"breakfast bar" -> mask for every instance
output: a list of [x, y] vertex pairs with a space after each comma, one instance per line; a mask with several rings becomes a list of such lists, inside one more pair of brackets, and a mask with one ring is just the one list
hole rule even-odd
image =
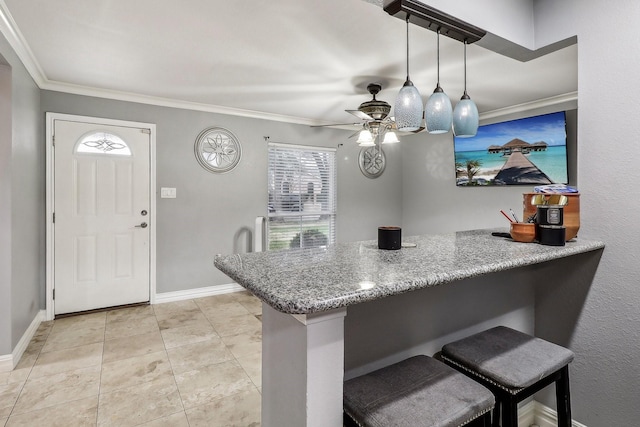
[[[441, 234], [404, 237], [401, 250], [379, 250], [376, 241], [344, 243], [318, 248], [215, 256], [215, 266], [263, 301], [262, 424], [266, 426], [342, 426], [342, 386], [345, 376], [345, 340], [352, 339], [345, 332], [345, 316], [364, 304], [383, 304], [402, 294], [429, 296], [429, 288], [456, 283], [473, 278], [515, 270], [602, 250], [604, 242], [578, 239], [567, 242], [565, 246], [546, 246], [533, 243], [519, 243], [507, 238], [492, 236], [492, 232], [505, 230], [473, 230]], [[356, 322], [354, 328], [366, 329], [369, 324]]]

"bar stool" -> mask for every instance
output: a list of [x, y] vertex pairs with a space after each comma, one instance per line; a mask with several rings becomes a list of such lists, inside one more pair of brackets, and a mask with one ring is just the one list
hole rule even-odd
[[495, 403], [494, 397], [489, 390], [441, 362], [427, 356], [419, 355], [356, 378], [344, 382], [344, 400], [345, 426], [376, 427], [456, 427], [464, 425], [473, 425], [481, 427], [490, 427], [491, 413]]
[[574, 354], [570, 350], [546, 341], [503, 326], [499, 326], [443, 346], [441, 354], [443, 361], [459, 370], [488, 388], [494, 393], [496, 400], [493, 419], [494, 427], [498, 427], [502, 408], [502, 427], [518, 427], [517, 404], [555, 381], [558, 417], [558, 426], [571, 427], [571, 416], [568, 365], [574, 358]]

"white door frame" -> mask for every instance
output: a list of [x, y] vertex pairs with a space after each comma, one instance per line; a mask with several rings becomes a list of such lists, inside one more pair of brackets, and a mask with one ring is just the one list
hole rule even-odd
[[149, 243], [150, 255], [149, 275], [150, 285], [149, 295], [151, 304], [155, 303], [156, 287], [156, 177], [156, 125], [154, 124], [83, 116], [49, 112], [46, 112], [46, 246], [46, 320], [54, 320], [54, 301], [53, 297], [54, 281], [54, 239], [53, 214], [55, 196], [54, 191], [54, 178], [55, 166], [53, 152], [54, 120], [61, 120], [106, 125], [147, 128], [151, 130], [150, 141], [150, 206], [149, 227], [150, 239]]

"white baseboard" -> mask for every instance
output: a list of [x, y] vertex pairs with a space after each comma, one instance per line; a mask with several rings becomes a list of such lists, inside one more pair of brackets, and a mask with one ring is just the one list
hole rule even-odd
[[[557, 416], [557, 412], [549, 407], [535, 401], [528, 403], [534, 407], [532, 411], [534, 415], [533, 424], [539, 427], [555, 427], [558, 425]], [[576, 421], [572, 419], [572, 427], [587, 427], [587, 426]], [[532, 424], [522, 424], [519, 418], [519, 427], [528, 427]]]
[[39, 325], [46, 317], [46, 310], [40, 310], [36, 315], [27, 329], [13, 350], [11, 354], [0, 356], [0, 372], [9, 372], [16, 366], [37, 330]]
[[536, 408], [536, 402], [532, 400], [527, 403], [523, 405], [518, 407], [518, 427], [530, 427], [531, 425], [535, 425]]
[[[551, 408], [536, 401], [532, 400], [518, 408], [518, 427], [557, 427], [558, 423], [557, 416], [557, 412]], [[586, 427], [585, 425], [572, 420], [572, 427]]]
[[177, 291], [172, 292], [158, 293], [155, 295], [154, 304], [158, 304], [176, 301], [198, 298], [235, 292], [244, 290], [244, 288], [237, 284], [233, 283], [231, 284], [221, 285]]

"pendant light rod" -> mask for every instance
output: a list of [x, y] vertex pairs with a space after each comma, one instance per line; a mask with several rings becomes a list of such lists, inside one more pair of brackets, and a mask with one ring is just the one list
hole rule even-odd
[[406, 80], [408, 81], [410, 80], [409, 75], [409, 20], [410, 16], [411, 15], [407, 14], [406, 19], [406, 62], [407, 76]]
[[440, 85], [439, 80], [440, 82], [440, 64], [439, 66], [440, 60], [440, 53], [439, 55], [440, 49], [439, 43], [440, 37], [440, 29], [438, 29], [437, 32], [437, 87], [441, 86]]
[[464, 44], [464, 95], [468, 94], [467, 93], [467, 41], [465, 40], [463, 44]]

